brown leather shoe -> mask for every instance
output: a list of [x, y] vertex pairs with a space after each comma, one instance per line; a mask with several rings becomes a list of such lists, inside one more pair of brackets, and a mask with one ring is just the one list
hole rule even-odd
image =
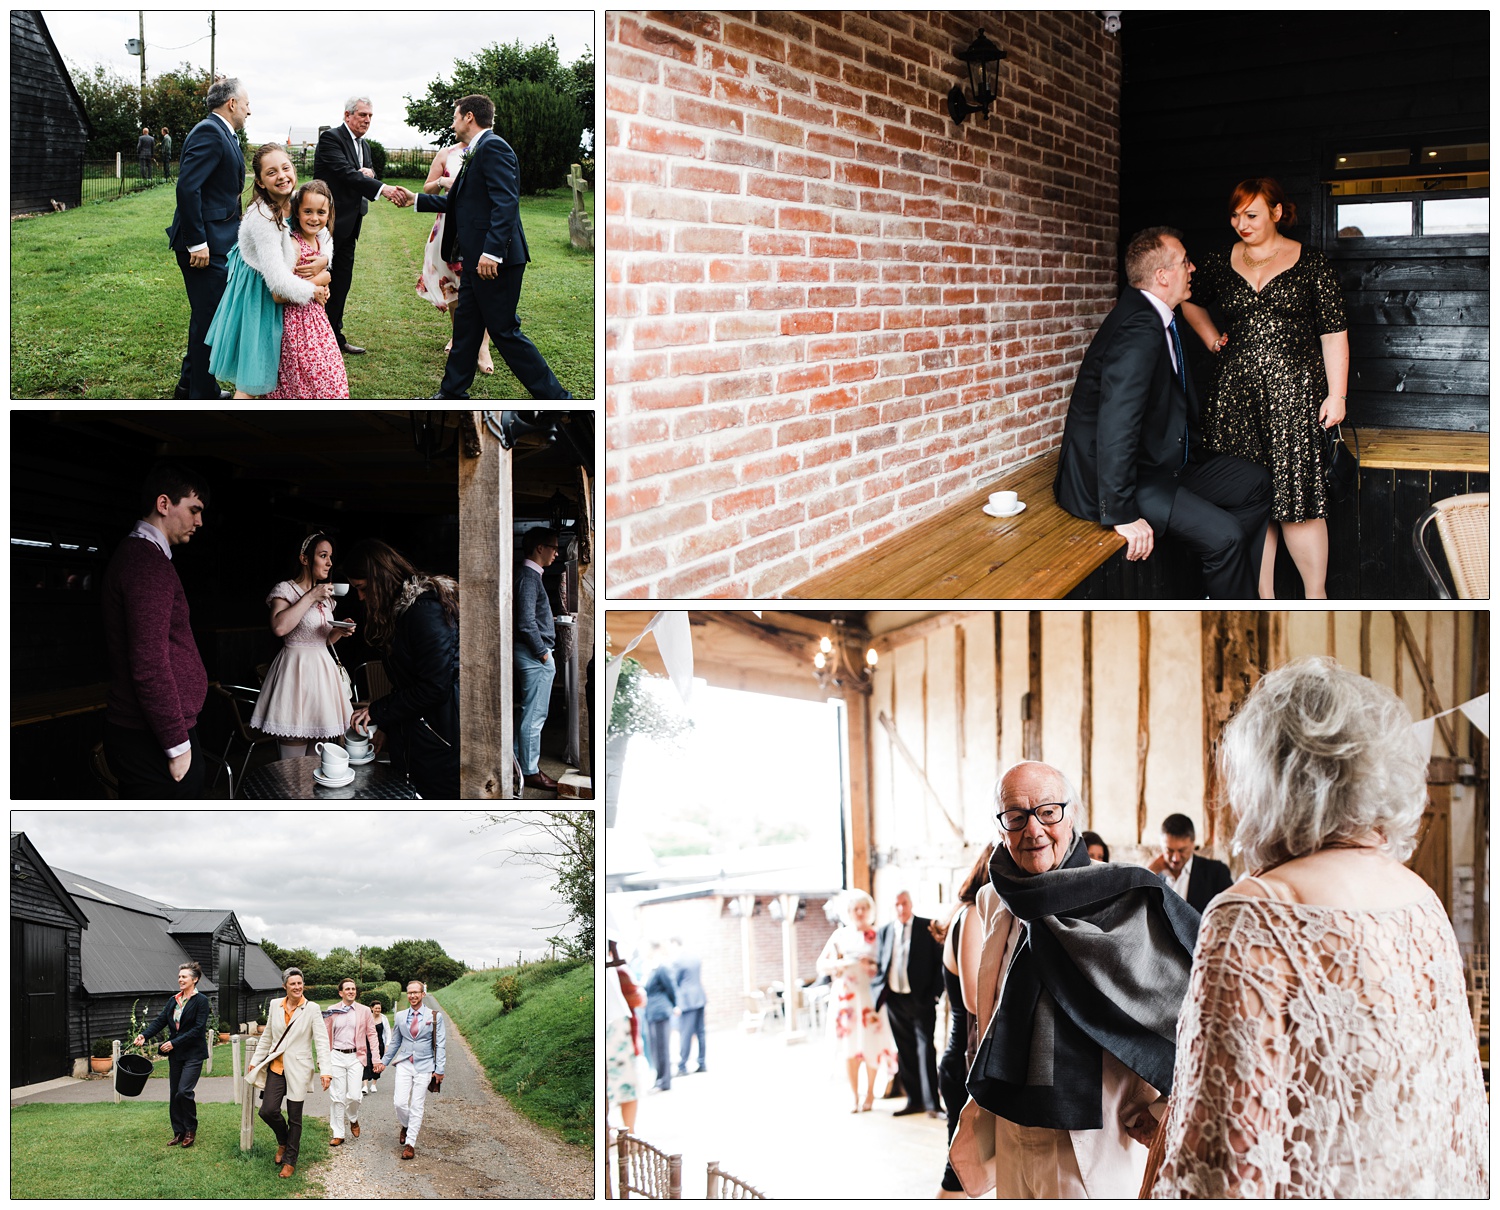
[[186, 1149], [194, 1145], [195, 1137], [195, 1133], [189, 1132], [183, 1136], [181, 1143], [182, 1148]]
[[282, 1165], [286, 1150], [286, 1145], [282, 1144], [277, 1146], [274, 1156], [273, 1164]]
[[343, 1145], [344, 1140], [340, 1137], [330, 1138], [329, 1145], [331, 1147], [335, 1147]]
[[415, 1151], [413, 1145], [406, 1145], [403, 1150], [401, 1158], [404, 1160], [412, 1160], [415, 1156]]
[[558, 788], [558, 783], [540, 770], [537, 773], [524, 775], [523, 782], [526, 787], [554, 791]]
[[355, 1122], [350, 1125], [350, 1134], [352, 1138], [358, 1138], [360, 1134], [360, 1128], [359, 1123]]
[[284, 1164], [278, 1174], [280, 1178], [285, 1179], [292, 1177], [295, 1171], [294, 1165], [290, 1164]]
[[174, 1134], [167, 1146], [179, 1146], [182, 1142], [183, 1136], [179, 1134]]
[[407, 1126], [401, 1126], [399, 1133], [399, 1142], [404, 1144], [406, 1139], [407, 1130]]

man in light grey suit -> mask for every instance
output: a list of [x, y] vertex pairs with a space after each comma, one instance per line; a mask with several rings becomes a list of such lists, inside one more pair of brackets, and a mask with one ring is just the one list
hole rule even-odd
[[411, 980], [406, 988], [410, 1008], [396, 1013], [383, 1062], [385, 1068], [394, 1068], [396, 1078], [394, 1099], [400, 1130], [399, 1142], [403, 1145], [402, 1159], [411, 1160], [415, 1155], [415, 1144], [423, 1119], [430, 1076], [440, 1088], [445, 1068], [445, 1023], [436, 1007], [424, 1007], [425, 989], [420, 980]]
[[706, 1072], [704, 1015], [706, 1006], [706, 996], [701, 977], [701, 961], [696, 954], [686, 951], [680, 938], [672, 937], [671, 942], [676, 983], [679, 1043], [678, 1076], [688, 1075], [687, 1063], [693, 1038], [697, 1039], [697, 1072]]

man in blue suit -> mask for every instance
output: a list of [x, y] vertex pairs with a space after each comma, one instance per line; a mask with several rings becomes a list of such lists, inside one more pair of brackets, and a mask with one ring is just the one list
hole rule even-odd
[[454, 324], [454, 340], [437, 398], [465, 399], [476, 372], [478, 355], [486, 329], [512, 372], [535, 399], [571, 399], [532, 342], [521, 331], [517, 308], [529, 254], [519, 214], [519, 168], [516, 154], [505, 141], [493, 133], [494, 105], [488, 97], [476, 94], [462, 98], [455, 107], [453, 130], [469, 150], [447, 196], [416, 195], [418, 212], [447, 212], [440, 251], [444, 261], [462, 261], [463, 266]]
[[687, 1062], [692, 1041], [697, 1039], [697, 1061], [696, 1072], [706, 1072], [705, 1043], [705, 1021], [706, 995], [701, 978], [701, 961], [696, 954], [686, 951], [680, 938], [674, 937], [671, 941], [676, 978], [679, 1044], [678, 1076], [688, 1075]]
[[238, 79], [220, 78], [210, 86], [206, 100], [211, 113], [191, 130], [183, 144], [176, 187], [177, 206], [171, 226], [165, 231], [182, 272], [191, 310], [188, 344], [174, 398], [228, 399], [231, 392], [223, 391], [209, 370], [210, 351], [204, 340], [227, 283], [227, 254], [237, 239], [245, 172], [238, 135], [250, 113], [248, 94]]
[[441, 1089], [446, 1063], [446, 1027], [441, 1012], [435, 1007], [424, 1007], [425, 985], [415, 978], [406, 985], [409, 1008], [395, 1013], [382, 1065], [395, 1071], [394, 1101], [399, 1127], [399, 1141], [403, 1148], [401, 1158], [407, 1160], [415, 1158], [415, 1146], [424, 1117], [425, 1101], [430, 1080]]

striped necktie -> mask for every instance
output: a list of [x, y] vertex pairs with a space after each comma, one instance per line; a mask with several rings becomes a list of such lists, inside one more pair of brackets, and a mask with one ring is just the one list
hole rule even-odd
[[420, 1010], [413, 1009], [410, 1014], [410, 1035], [414, 1040], [418, 1037], [420, 1021]]

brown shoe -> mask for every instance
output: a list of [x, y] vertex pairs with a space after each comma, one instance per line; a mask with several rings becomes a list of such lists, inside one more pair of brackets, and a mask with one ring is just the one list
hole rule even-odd
[[523, 782], [526, 787], [554, 791], [558, 788], [558, 783], [540, 770], [537, 773], [524, 775]]
[[341, 1146], [344, 1141], [342, 1137], [335, 1137], [330, 1138], [329, 1145], [331, 1147]]
[[286, 1145], [282, 1144], [277, 1146], [274, 1156], [273, 1164], [282, 1165], [286, 1149]]
[[406, 1139], [407, 1130], [407, 1126], [401, 1126], [399, 1133], [399, 1142], [404, 1144]]
[[181, 1144], [183, 1136], [179, 1134], [174, 1134], [167, 1146], [177, 1146]]
[[406, 1145], [403, 1150], [401, 1158], [404, 1160], [409, 1160], [415, 1158], [415, 1151], [413, 1145]]
[[182, 1137], [181, 1145], [184, 1150], [194, 1145], [195, 1138], [195, 1134], [190, 1132]]
[[357, 1139], [360, 1134], [360, 1126], [356, 1121], [355, 1123], [351, 1123], [350, 1132], [351, 1137]]
[[279, 1176], [282, 1180], [292, 1177], [295, 1171], [294, 1165], [290, 1164], [285, 1164], [280, 1168]]

